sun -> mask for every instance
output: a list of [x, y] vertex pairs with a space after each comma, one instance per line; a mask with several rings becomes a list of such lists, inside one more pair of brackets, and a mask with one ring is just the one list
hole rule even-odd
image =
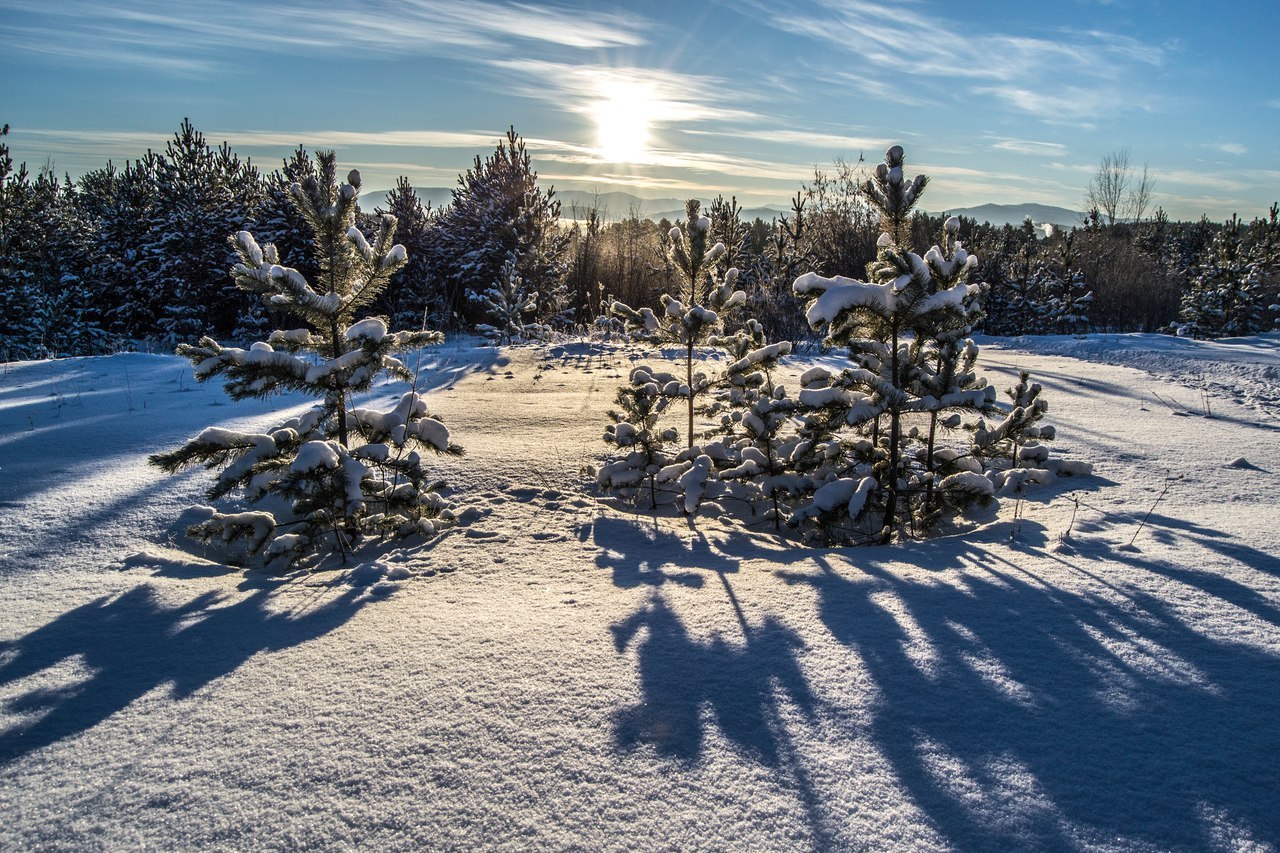
[[597, 129], [597, 150], [603, 159], [613, 162], [643, 162], [648, 152], [651, 118], [653, 111], [653, 98], [647, 87], [640, 84], [613, 82], [601, 87], [601, 98], [592, 106]]

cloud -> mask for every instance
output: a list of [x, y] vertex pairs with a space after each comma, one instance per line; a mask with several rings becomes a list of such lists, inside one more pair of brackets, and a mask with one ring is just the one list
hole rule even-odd
[[632, 67], [617, 67], [595, 64], [575, 64], [534, 59], [493, 59], [486, 64], [506, 74], [507, 89], [523, 96], [552, 103], [569, 112], [593, 116], [602, 102], [620, 98], [626, 100], [632, 109], [644, 111], [650, 123], [677, 124], [717, 121], [754, 121], [760, 116], [752, 111], [719, 106], [728, 82], [719, 78]]
[[1065, 145], [1058, 143], [1013, 139], [1006, 139], [995, 143], [994, 148], [1012, 153], [1037, 156], [1049, 156], [1058, 157], [1067, 155], [1067, 149]]
[[989, 95], [1020, 111], [1032, 114], [1051, 124], [1070, 124], [1075, 127], [1092, 128], [1093, 124], [1087, 120], [1105, 112], [1113, 105], [1113, 99], [1109, 92], [1076, 86], [1061, 86], [1050, 90], [1034, 89], [1019, 85], [1009, 85], [974, 88], [974, 94]]
[[1245, 145], [1237, 143], [1221, 143], [1210, 146], [1217, 150], [1230, 155], [1242, 156], [1248, 153], [1248, 149]]
[[697, 131], [700, 135], [719, 136], [727, 136], [800, 147], [829, 150], [835, 149], [847, 152], [858, 150], [866, 154], [872, 154], [871, 159], [878, 159], [879, 153], [897, 142], [894, 138], [877, 136], [852, 136], [835, 133], [815, 132], [786, 129], [766, 129], [722, 131]]
[[[215, 144], [225, 141], [236, 147], [294, 147], [300, 144], [310, 149], [364, 146], [383, 146], [425, 148], [462, 148], [493, 147], [506, 133], [498, 131], [447, 131], [415, 130], [362, 132], [330, 130], [294, 131], [244, 131], [205, 132], [206, 139]], [[172, 137], [172, 133], [141, 131], [22, 129], [22, 135], [42, 138], [50, 143], [99, 144], [111, 147], [131, 146], [135, 149], [161, 146]]]
[[176, 73], [201, 74], [213, 67], [234, 67], [237, 53], [263, 49], [296, 53], [358, 50], [366, 54], [391, 57], [445, 54], [465, 57], [468, 50], [500, 50], [516, 42], [530, 42], [582, 50], [640, 46], [647, 42], [647, 24], [638, 17], [618, 12], [591, 12], [493, 0], [389, 0], [375, 4], [355, 4], [333, 0], [292, 0], [263, 4], [248, 0], [203, 0], [197, 3], [173, 3], [168, 0], [121, 0], [109, 4], [88, 0], [64, 0], [35, 9], [17, 0], [0, 0], [0, 10], [25, 23], [0, 25], [0, 42], [6, 49], [60, 56], [75, 61], [94, 61], [148, 67], [165, 67]]
[[[826, 48], [807, 60], [823, 80], [834, 83], [846, 76], [850, 54], [864, 67], [857, 76], [864, 85], [878, 85], [882, 97], [895, 89], [876, 80], [876, 71], [888, 75], [888, 79], [927, 78], [945, 81], [952, 87], [967, 82], [971, 94], [995, 97], [1010, 108], [1050, 120], [1070, 120], [1099, 112], [1114, 112], [1122, 104], [1133, 102], [1136, 69], [1158, 67], [1166, 63], [1169, 49], [1123, 35], [1095, 30], [1061, 30], [1052, 38], [986, 31], [962, 20], [949, 20], [900, 3], [891, 4], [867, 0], [822, 0], [818, 3], [781, 0], [745, 0], [773, 28], [818, 42]], [[1067, 79], [1075, 81], [1070, 87], [1061, 85]]]

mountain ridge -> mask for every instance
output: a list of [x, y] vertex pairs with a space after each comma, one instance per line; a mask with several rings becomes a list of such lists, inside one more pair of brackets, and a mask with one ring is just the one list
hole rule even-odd
[[[565, 218], [580, 218], [593, 207], [601, 210], [605, 222], [614, 222], [633, 215], [657, 221], [664, 218], [673, 222], [684, 219], [685, 200], [676, 197], [646, 198], [622, 191], [595, 192], [570, 189], [556, 189], [555, 196], [561, 203], [561, 215]], [[947, 208], [936, 212], [965, 217], [994, 225], [1019, 225], [1028, 218], [1038, 225], [1050, 224], [1067, 229], [1081, 225], [1083, 213], [1062, 207], [1029, 202], [1012, 204], [990, 203], [962, 208]], [[791, 212], [789, 206], [766, 204], [742, 208], [742, 218], [749, 222], [757, 218], [769, 221]], [[438, 209], [451, 203], [453, 190], [447, 187], [414, 188], [422, 202]], [[386, 190], [373, 190], [366, 194], [367, 199], [377, 198], [385, 200]]]

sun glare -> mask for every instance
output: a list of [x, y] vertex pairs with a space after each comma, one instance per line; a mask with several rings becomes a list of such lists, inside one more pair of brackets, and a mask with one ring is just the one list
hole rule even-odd
[[614, 162], [638, 162], [643, 160], [648, 150], [651, 117], [653, 110], [653, 99], [646, 87], [634, 84], [614, 84], [602, 88], [600, 100], [595, 104], [594, 115], [597, 127], [597, 148], [602, 159]]

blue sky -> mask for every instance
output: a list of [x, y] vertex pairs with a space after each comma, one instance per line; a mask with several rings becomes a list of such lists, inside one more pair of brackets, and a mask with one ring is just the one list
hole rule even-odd
[[185, 115], [215, 143], [225, 140], [264, 169], [274, 168], [296, 144], [337, 149], [341, 165], [361, 167], [368, 187], [388, 187], [403, 173], [417, 186], [447, 186], [511, 124], [526, 138], [543, 181], [563, 188], [625, 190], [644, 196], [737, 196], [747, 204], [784, 204], [817, 167], [828, 168], [836, 157], [877, 162], [889, 144], [903, 144], [910, 168], [933, 178], [921, 205], [934, 211], [984, 203], [1040, 202], [1078, 208], [1101, 156], [1125, 148], [1157, 177], [1155, 200], [1176, 218], [1259, 216], [1280, 196], [1280, 77], [1275, 70], [1280, 1], [1257, 0], [1229, 3], [1078, 0], [944, 3], [927, 0], [737, 0], [733, 2], [513, 3], [496, 0], [329, 0], [153, 2], [149, 0], [0, 0], [0, 76], [6, 83], [0, 121], [10, 123], [14, 158], [73, 174], [162, 147]]

